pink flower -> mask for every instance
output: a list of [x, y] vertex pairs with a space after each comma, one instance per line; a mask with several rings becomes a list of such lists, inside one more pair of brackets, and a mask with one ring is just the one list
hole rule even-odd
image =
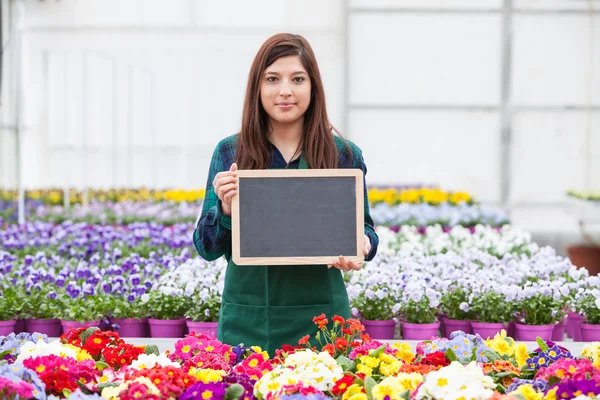
[[22, 381], [17, 382], [0, 376], [0, 395], [5, 395], [9, 398], [16, 395], [22, 398], [32, 398], [33, 396], [34, 386], [28, 382]]

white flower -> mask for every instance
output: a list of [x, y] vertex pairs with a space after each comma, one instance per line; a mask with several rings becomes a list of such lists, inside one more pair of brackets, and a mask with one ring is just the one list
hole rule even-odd
[[148, 302], [150, 298], [149, 294], [145, 293], [141, 296], [141, 299], [142, 303], [146, 303]]
[[77, 353], [74, 349], [64, 346], [61, 342], [57, 340], [47, 343], [39, 339], [37, 343], [29, 342], [24, 343], [20, 349], [20, 353], [14, 363], [23, 363], [23, 361], [29, 358], [39, 356], [54, 355], [62, 357], [69, 357], [75, 359], [77, 358]]
[[151, 354], [142, 354], [129, 366], [132, 368], [137, 369], [152, 368], [157, 365], [163, 366], [173, 366], [178, 368], [181, 366], [177, 363], [172, 361], [163, 353], [158, 356]]

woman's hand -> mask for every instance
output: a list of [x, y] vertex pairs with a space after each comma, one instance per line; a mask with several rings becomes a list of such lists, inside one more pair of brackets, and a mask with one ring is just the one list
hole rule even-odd
[[[355, 270], [359, 270], [362, 268], [362, 264], [357, 264], [351, 261], [347, 260], [342, 256], [339, 256], [338, 260], [333, 264], [328, 265], [328, 269], [334, 267], [346, 271]], [[371, 250], [371, 245], [369, 237], [365, 233], [364, 238], [364, 246], [363, 251], [366, 256]]]
[[222, 210], [224, 215], [231, 217], [231, 204], [233, 196], [238, 192], [237, 164], [233, 163], [228, 171], [221, 172], [217, 173], [213, 181], [213, 187], [215, 192], [222, 203]]

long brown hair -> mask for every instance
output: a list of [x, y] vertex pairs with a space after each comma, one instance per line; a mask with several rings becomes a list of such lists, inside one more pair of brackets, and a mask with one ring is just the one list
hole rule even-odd
[[306, 39], [299, 35], [282, 33], [273, 36], [264, 43], [258, 52], [252, 64], [248, 80], [244, 104], [241, 130], [237, 138], [236, 161], [240, 169], [266, 169], [270, 166], [271, 154], [267, 137], [267, 133], [270, 128], [268, 115], [262, 105], [260, 98], [260, 91], [261, 81], [265, 70], [279, 58], [287, 56], [298, 56], [307, 72], [311, 82], [311, 102], [304, 116], [304, 131], [301, 147], [310, 168], [337, 168], [338, 154], [332, 130], [338, 131], [329, 123], [326, 108], [325, 95], [319, 69], [312, 49]]

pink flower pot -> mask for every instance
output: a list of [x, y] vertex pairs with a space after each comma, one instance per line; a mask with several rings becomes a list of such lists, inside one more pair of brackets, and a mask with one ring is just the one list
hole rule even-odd
[[0, 336], [8, 336], [9, 334], [14, 332], [14, 328], [16, 323], [16, 320], [8, 320], [6, 321], [0, 321]]
[[188, 319], [186, 322], [190, 335], [192, 332], [197, 333], [206, 333], [213, 337], [213, 334], [216, 338], [218, 331], [218, 322], [195, 322]]
[[517, 337], [516, 326], [515, 322], [513, 321], [508, 324], [507, 335], [508, 336], [514, 339]]
[[390, 340], [394, 338], [395, 326], [395, 320], [363, 320], [361, 321], [365, 328], [365, 333], [369, 334], [370, 337], [374, 339], [386, 339]]
[[517, 332], [518, 340], [523, 341], [536, 341], [537, 337], [540, 337], [542, 340], [547, 341], [551, 340], [554, 328], [554, 324], [546, 325], [529, 325], [516, 323]]
[[554, 325], [554, 327], [551, 340], [555, 342], [557, 342], [564, 341], [565, 337], [565, 333], [566, 327], [567, 326], [566, 322], [562, 322]]
[[579, 324], [581, 331], [581, 339], [585, 342], [589, 342], [600, 341], [600, 325], [596, 324], [587, 324], [581, 323]]
[[461, 331], [467, 334], [471, 334], [472, 332], [471, 321], [459, 320], [445, 319], [444, 324], [444, 336], [449, 337], [451, 333], [457, 331]]
[[76, 321], [71, 321], [61, 320], [61, 322], [63, 333], [65, 333], [72, 329], [74, 329], [86, 327], [99, 327], [100, 323], [100, 321], [83, 322], [83, 323]]
[[472, 321], [471, 323], [473, 334], [479, 334], [484, 340], [489, 338], [493, 338], [496, 334], [500, 333], [502, 329], [508, 330], [508, 325], [501, 323], [492, 323]]
[[184, 336], [186, 326], [186, 322], [185, 318], [174, 320], [163, 320], [148, 318], [148, 321], [150, 329], [150, 337], [157, 338], [180, 338]]
[[568, 337], [574, 337], [574, 329], [577, 325], [577, 323], [582, 322], [584, 318], [581, 314], [574, 312], [569, 312], [566, 321], [567, 325], [566, 329], [566, 333]]
[[416, 324], [403, 322], [401, 325], [402, 329], [403, 338], [407, 340], [427, 340], [433, 337], [437, 337], [439, 333], [440, 322], [429, 324]]
[[120, 327], [118, 331], [120, 337], [128, 337], [132, 338], [141, 337], [147, 337], [148, 326], [148, 322], [147, 318], [140, 319], [130, 318], [126, 318], [124, 319], [118, 319], [115, 321]]
[[568, 336], [572, 338], [576, 341], [581, 341], [579, 323], [584, 320], [584, 316], [578, 313], [571, 312], [568, 315], [566, 332]]
[[27, 332], [32, 333], [36, 332], [47, 335], [50, 337], [60, 337], [63, 333], [60, 319], [27, 319]]

